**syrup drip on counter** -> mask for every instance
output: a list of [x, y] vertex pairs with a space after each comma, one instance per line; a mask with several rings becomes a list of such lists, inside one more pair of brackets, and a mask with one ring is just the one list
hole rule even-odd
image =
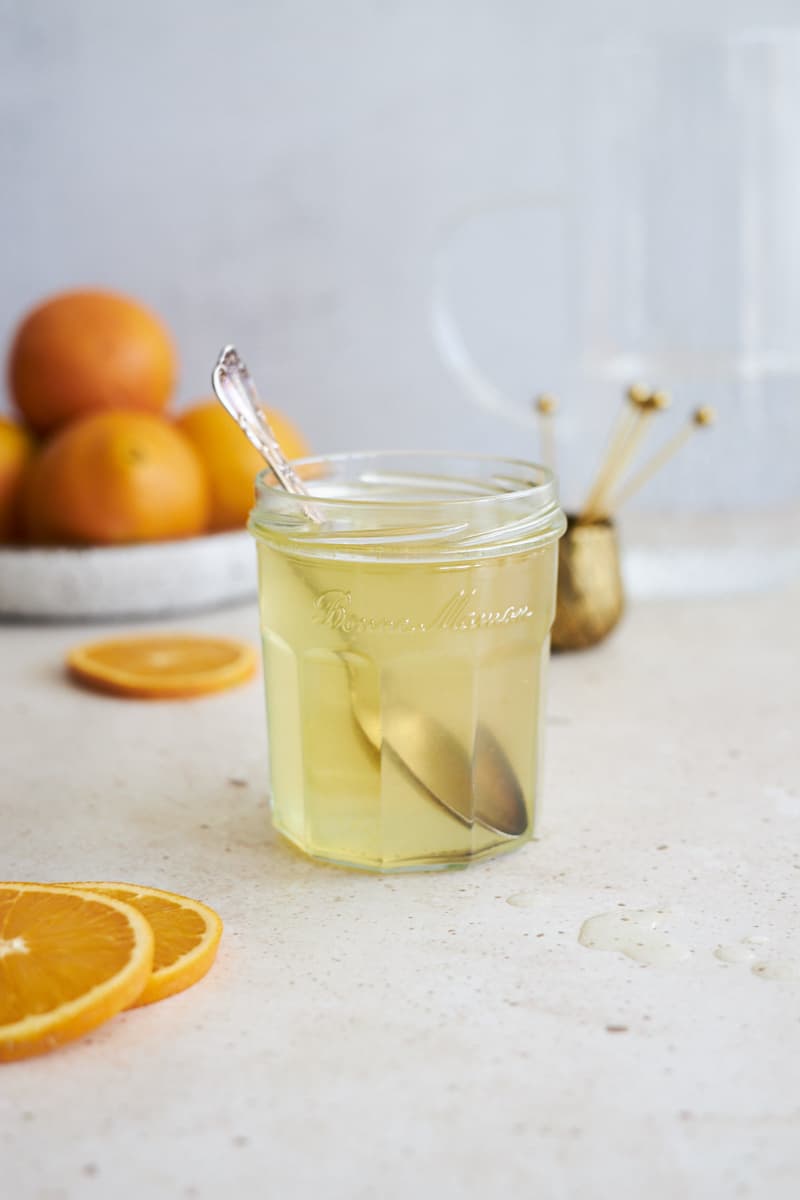
[[665, 909], [612, 911], [589, 918], [582, 925], [578, 940], [584, 947], [621, 954], [642, 965], [664, 966], [684, 961], [692, 954], [690, 948], [677, 941], [667, 932], [661, 928], [669, 914]]
[[[620, 909], [588, 918], [581, 927], [578, 939], [581, 945], [591, 949], [609, 951], [623, 955], [642, 965], [667, 966], [687, 960], [694, 953], [689, 947], [677, 941], [663, 927], [669, 915], [668, 910], [655, 909], [635, 910]], [[800, 982], [800, 959], [765, 957], [769, 952], [769, 938], [752, 935], [732, 944], [720, 945], [713, 951], [716, 959], [727, 966], [748, 966], [752, 974], [763, 980], [783, 982]]]
[[757, 962], [751, 967], [751, 972], [758, 977], [770, 981], [800, 981], [800, 960], [782, 959], [784, 960], [776, 960]]
[[746, 964], [750, 966], [751, 973], [759, 978], [769, 981], [800, 981], [800, 960], [785, 958], [767, 958], [769, 940], [764, 937], [750, 936], [730, 945], [719, 946], [714, 952], [717, 959], [726, 964]]
[[763, 956], [767, 939], [759, 937], [747, 937], [736, 943], [728, 945], [720, 945], [714, 952], [716, 958], [720, 961], [730, 965], [754, 962]]

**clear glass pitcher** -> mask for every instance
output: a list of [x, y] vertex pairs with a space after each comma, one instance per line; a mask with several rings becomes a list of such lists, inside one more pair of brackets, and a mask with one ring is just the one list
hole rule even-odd
[[[452, 219], [436, 252], [433, 331], [444, 360], [476, 402], [517, 425], [532, 426], [531, 396], [544, 389], [563, 399], [557, 423], [558, 467], [566, 507], [577, 507], [597, 466], [624, 387], [635, 380], [670, 391], [674, 407], [657, 423], [665, 441], [699, 405], [714, 405], [720, 417], [713, 434], [696, 439], [636, 500], [634, 509], [708, 517], [703, 536], [718, 528], [720, 557], [703, 563], [708, 578], [716, 567], [731, 586], [761, 570], [765, 583], [798, 564], [800, 487], [797, 459], [800, 446], [800, 137], [800, 32], [774, 32], [722, 37], [627, 38], [573, 49], [564, 59], [565, 93], [552, 115], [562, 132], [563, 172], [546, 191], [492, 200]], [[672, 553], [696, 534], [689, 520], [669, 543]], [[743, 542], [760, 556], [757, 564], [733, 552]], [[727, 514], [728, 522], [713, 526], [712, 514]]]

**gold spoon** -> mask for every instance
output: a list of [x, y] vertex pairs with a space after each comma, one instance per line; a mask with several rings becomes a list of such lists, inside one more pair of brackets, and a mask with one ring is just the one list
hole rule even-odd
[[523, 794], [506, 754], [491, 731], [483, 724], [477, 725], [473, 757], [469, 757], [458, 739], [437, 720], [401, 703], [393, 703], [382, 718], [376, 671], [370, 659], [354, 651], [340, 651], [349, 674], [351, 702], [356, 721], [367, 741], [378, 753], [385, 745], [394, 757], [426, 792], [469, 828], [476, 824], [505, 836], [519, 836], [527, 829], [528, 817]]
[[[357, 723], [368, 743], [379, 753], [385, 748], [428, 795], [469, 828], [476, 824], [510, 838], [526, 832], [528, 816], [522, 791], [506, 755], [495, 736], [482, 724], [477, 727], [473, 755], [468, 757], [458, 739], [438, 721], [401, 704], [392, 704], [383, 716], [374, 665], [368, 657], [351, 650], [341, 650], [340, 654], [348, 669], [352, 709]], [[248, 369], [233, 346], [225, 346], [212, 373], [212, 385], [219, 400], [269, 464], [282, 488], [293, 494], [307, 496], [307, 489], [286, 459], [270, 427]], [[322, 517], [310, 498], [303, 508], [309, 519], [321, 525]]]

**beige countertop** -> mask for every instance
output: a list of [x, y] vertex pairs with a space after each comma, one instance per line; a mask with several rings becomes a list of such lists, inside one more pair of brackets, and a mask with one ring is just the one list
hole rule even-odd
[[[317, 866], [287, 847], [269, 828], [263, 700], [259, 683], [192, 702], [142, 703], [104, 698], [70, 686], [60, 671], [65, 650], [101, 628], [0, 625], [0, 739], [2, 743], [0, 877], [33, 879], [106, 878], [149, 883], [194, 895], [217, 907], [227, 925], [216, 967], [194, 990], [117, 1018], [83, 1041], [45, 1057], [0, 1068], [0, 1153], [4, 1194], [17, 1200], [256, 1197], [396, 1198], [561, 1197], [796, 1197], [800, 1175], [800, 590], [765, 595], [638, 602], [605, 647], [552, 662], [544, 818], [540, 840], [511, 855], [461, 871], [384, 878]], [[248, 607], [158, 625], [222, 632], [257, 640], [256, 608]], [[585, 920], [613, 913], [588, 941], [634, 932], [628, 949], [649, 963], [579, 943]]]

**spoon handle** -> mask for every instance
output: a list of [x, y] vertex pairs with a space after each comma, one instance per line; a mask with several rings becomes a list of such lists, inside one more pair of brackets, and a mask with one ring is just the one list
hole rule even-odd
[[[216, 396], [253, 445], [262, 455], [285, 490], [292, 494], [306, 496], [309, 492], [285, 456], [270, 426], [249, 370], [234, 346], [228, 345], [222, 350], [212, 373], [212, 385]], [[306, 516], [317, 523], [321, 523], [321, 516], [314, 506], [310, 503], [302, 506]]]

